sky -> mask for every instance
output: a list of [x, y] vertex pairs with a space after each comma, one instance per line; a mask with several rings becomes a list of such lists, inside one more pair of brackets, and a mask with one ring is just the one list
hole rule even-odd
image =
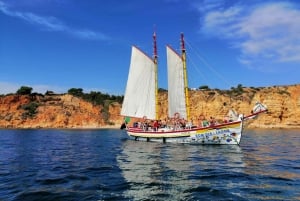
[[58, 93], [65, 93], [71, 88], [81, 88], [87, 93], [94, 91], [117, 95], [124, 95], [130, 62], [131, 50], [132, 45], [137, 46], [150, 56], [154, 55], [152, 35], [156, 31], [158, 51], [158, 86], [167, 90], [166, 55], [166, 45], [171, 45], [175, 50], [180, 51], [180, 33], [184, 33], [186, 45], [189, 88], [196, 88], [206, 85], [212, 88], [229, 89], [240, 84], [246, 87], [265, 87], [277, 85], [291, 85], [300, 83], [300, 1], [268, 0], [157, 0], [112, 0], [108, 1], [100, 0], [0, 0], [0, 94], [14, 93], [22, 86], [28, 86], [33, 88], [33, 92], [44, 93], [48, 90]]

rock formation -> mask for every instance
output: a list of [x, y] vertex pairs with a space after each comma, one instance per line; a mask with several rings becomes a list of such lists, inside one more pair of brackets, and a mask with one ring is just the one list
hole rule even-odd
[[[33, 94], [29, 95], [10, 95], [0, 96], [0, 128], [93, 128], [114, 127], [118, 129], [124, 118], [120, 114], [121, 104], [114, 102], [109, 104], [107, 110], [102, 106], [96, 105], [68, 94], [60, 95], [44, 95]], [[235, 91], [208, 90], [194, 90], [190, 91], [191, 116], [195, 122], [200, 114], [208, 117], [212, 116], [220, 120], [224, 119], [230, 109], [233, 109], [239, 113], [250, 114], [256, 100], [268, 106], [268, 113], [260, 115], [258, 118], [248, 121], [246, 126], [253, 128], [300, 128], [300, 85], [292, 85], [290, 86], [278, 86], [258, 88], [243, 88], [242, 91]], [[167, 117], [167, 92], [159, 92], [159, 116], [163, 118]]]

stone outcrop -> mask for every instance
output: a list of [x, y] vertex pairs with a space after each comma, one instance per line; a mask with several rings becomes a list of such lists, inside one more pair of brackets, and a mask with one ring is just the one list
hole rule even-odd
[[[49, 95], [45, 96], [39, 95], [9, 95], [0, 97], [0, 127], [5, 128], [97, 128], [109, 125], [104, 119], [101, 113], [103, 108], [100, 106], [96, 106], [79, 98], [69, 95]], [[111, 114], [118, 113], [112, 104], [110, 107], [112, 108]], [[112, 118], [117, 122], [120, 117], [116, 119]]]
[[[95, 105], [81, 99], [67, 94], [62, 95], [10, 95], [0, 96], [0, 128], [88, 128], [119, 127], [123, 120], [123, 116], [120, 116], [121, 104], [114, 102], [109, 104], [108, 109], [104, 109], [104, 106]], [[227, 114], [230, 109], [233, 109], [239, 113], [250, 114], [253, 106], [258, 101], [268, 106], [268, 112], [253, 120], [248, 121], [246, 126], [252, 128], [300, 128], [300, 85], [292, 85], [290, 86], [278, 86], [259, 88], [243, 88], [243, 91], [235, 94], [230, 91], [212, 90], [194, 90], [190, 92], [191, 117], [195, 122], [200, 114], [208, 117], [212, 116], [221, 121]], [[167, 118], [167, 92], [159, 92], [159, 114], [160, 118]]]
[[[228, 113], [231, 108], [241, 114], [247, 115], [251, 114], [251, 110], [257, 101], [262, 103], [268, 107], [268, 112], [260, 115], [255, 119], [247, 121], [246, 126], [250, 128], [300, 128], [300, 85], [299, 85], [283, 86], [278, 86], [259, 88], [243, 88], [243, 92], [238, 94], [233, 94], [229, 91], [211, 90], [202, 90], [190, 91], [190, 97], [191, 117], [195, 123], [199, 116], [200, 115], [206, 116], [206, 118], [213, 117], [220, 121], [224, 120], [224, 118]], [[166, 117], [167, 111], [167, 91], [159, 97], [160, 109], [159, 113], [161, 117]]]

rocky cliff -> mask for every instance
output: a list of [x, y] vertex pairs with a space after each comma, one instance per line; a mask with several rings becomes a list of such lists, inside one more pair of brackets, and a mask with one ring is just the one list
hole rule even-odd
[[[69, 95], [8, 95], [6, 96], [0, 97], [0, 127], [5, 128], [97, 128], [113, 126], [115, 124], [120, 124], [120, 105], [115, 106], [115, 103], [110, 104], [108, 111], [104, 113], [104, 108], [101, 106], [94, 105], [79, 98]], [[112, 114], [111, 119], [107, 120], [107, 114]]]
[[[106, 107], [93, 104], [71, 95], [39, 95], [10, 95], [0, 96], [0, 128], [90, 128], [119, 127], [122, 122], [123, 117], [120, 116], [120, 111], [121, 105], [118, 103], [111, 103]], [[246, 126], [253, 128], [300, 128], [300, 85], [293, 85], [291, 86], [278, 86], [258, 88], [242, 88], [242, 90], [236, 91], [232, 90], [228, 91], [214, 90], [200, 90], [190, 91], [191, 116], [195, 121], [200, 114], [208, 117], [212, 116], [220, 120], [224, 119], [230, 109], [234, 109], [239, 113], [250, 114], [252, 108], [257, 101], [267, 105], [269, 112], [261, 115], [257, 118], [249, 121]], [[159, 92], [159, 116], [164, 119], [167, 115], [167, 92]]]

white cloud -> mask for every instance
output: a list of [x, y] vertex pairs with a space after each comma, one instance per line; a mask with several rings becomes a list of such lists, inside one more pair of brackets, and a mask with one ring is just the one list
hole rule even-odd
[[[35, 85], [30, 84], [6, 82], [0, 82], [0, 95], [5, 94], [16, 93], [19, 88], [20, 90], [21, 86], [27, 86], [32, 88], [32, 92], [35, 93], [39, 93], [44, 94], [48, 91], [52, 91], [55, 93], [61, 94], [63, 93], [67, 93], [68, 90], [74, 87], [68, 87], [70, 88], [65, 87], [61, 87], [52, 85], [38, 84], [33, 84]], [[114, 94], [109, 91], [109, 90], [102, 88], [82, 88], [84, 92], [85, 93], [89, 93], [92, 91], [100, 92], [105, 93]]]
[[253, 6], [245, 5], [239, 5], [216, 10], [210, 10], [204, 13], [204, 16], [201, 31], [207, 35], [227, 39], [237, 48], [241, 50], [240, 61], [245, 64], [254, 63], [250, 61], [270, 60], [277, 63], [288, 62], [300, 62], [300, 10], [294, 4], [278, 2], [274, 2], [272, 3], [262, 4]]
[[83, 29], [83, 30], [70, 27], [58, 19], [52, 16], [48, 17], [36, 15], [36, 14], [29, 12], [24, 12], [14, 11], [10, 9], [8, 5], [1, 1], [0, 2], [0, 12], [1, 12], [8, 16], [18, 18], [37, 26], [38, 26], [44, 30], [49, 31], [53, 31], [64, 32], [78, 38], [90, 40], [106, 40], [109, 38], [108, 37], [101, 33], [86, 29]]
[[4, 94], [15, 93], [20, 87], [21, 86], [14, 83], [2, 82], [0, 82], [0, 94]]
[[196, 8], [198, 11], [203, 12], [208, 12], [214, 10], [218, 10], [216, 9], [222, 8], [224, 3], [223, 0], [195, 0], [190, 2], [194, 8]]
[[[239, 16], [242, 10], [240, 7], [231, 7], [226, 10], [222, 11], [211, 11], [207, 13], [204, 19], [202, 30], [207, 33], [209, 34], [222, 34], [224, 38], [225, 37], [230, 38], [234, 37], [234, 33], [235, 35], [238, 28], [237, 24]], [[215, 31], [219, 31], [217, 32], [215, 33]]]
[[63, 88], [55, 86], [45, 85], [40, 84], [38, 85], [31, 85], [15, 83], [7, 82], [0, 82], [0, 94], [3, 94], [16, 93], [18, 89], [20, 89], [21, 86], [26, 86], [31, 87], [33, 88], [32, 92], [42, 93], [44, 94], [47, 90], [49, 91], [53, 91], [56, 93], [66, 93], [68, 89]]
[[248, 36], [248, 40], [244, 41], [241, 45], [242, 49], [245, 54], [258, 54], [263, 53], [269, 55], [268, 53], [273, 54], [280, 62], [293, 61], [300, 62], [300, 50], [299, 52], [300, 45], [300, 11], [295, 9], [289, 5], [285, 4], [274, 4], [259, 8], [252, 12], [240, 25], [240, 33], [244, 35]]

